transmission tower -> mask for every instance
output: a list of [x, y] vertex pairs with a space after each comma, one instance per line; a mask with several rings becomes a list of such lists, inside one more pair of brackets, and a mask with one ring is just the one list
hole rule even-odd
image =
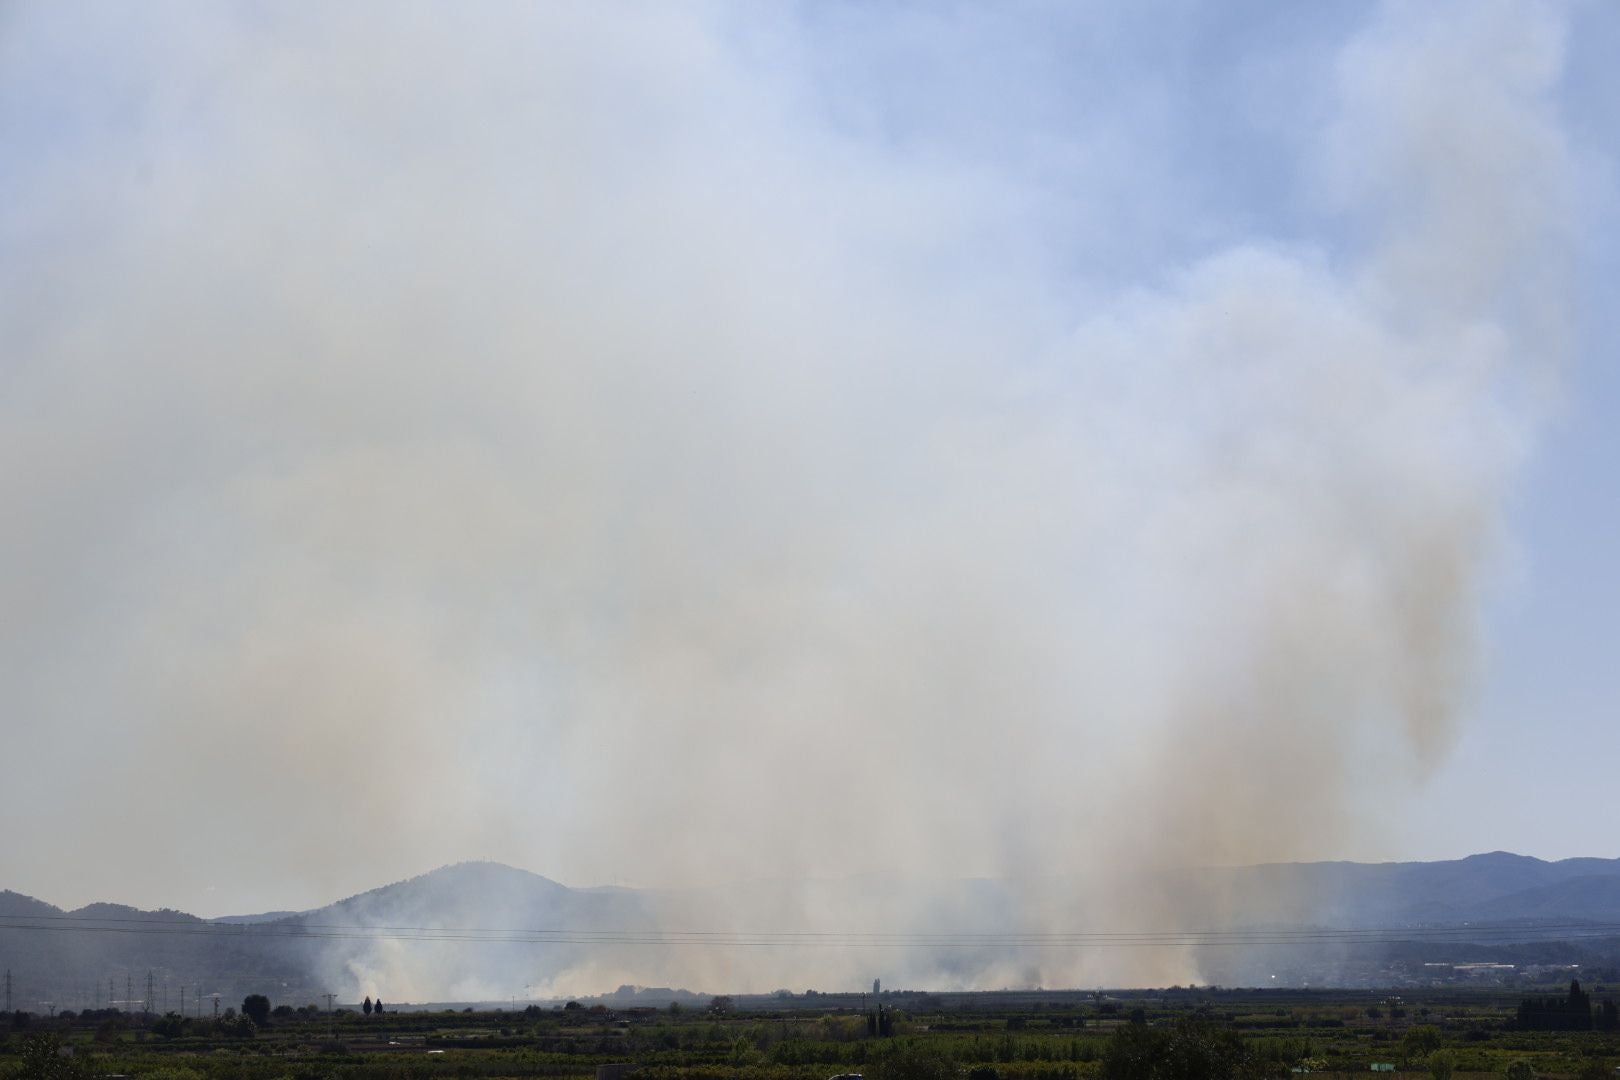
[[4, 982], [5, 1012], [10, 1013], [13, 1011], [12, 1006], [12, 976], [9, 968], [5, 971]]
[[130, 1009], [134, 1003], [133, 992], [133, 982], [132, 973], [126, 972], [126, 993], [124, 1003], [126, 1010]]
[[[327, 1012], [332, 1013], [335, 994], [331, 992], [328, 992], [323, 995], [326, 999], [327, 1005]], [[9, 972], [8, 974], [8, 981], [9, 979]]]
[[153, 972], [149, 969], [146, 979], [146, 990], [143, 1011], [148, 1014], [152, 1013], [155, 1001], [154, 990], [154, 979]]

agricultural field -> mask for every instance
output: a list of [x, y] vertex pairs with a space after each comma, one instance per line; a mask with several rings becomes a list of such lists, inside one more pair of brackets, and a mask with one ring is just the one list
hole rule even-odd
[[576, 1003], [521, 1008], [361, 1011], [253, 1002], [204, 1018], [91, 1011], [81, 1014], [0, 1016], [0, 1077], [127, 1077], [157, 1080], [378, 1080], [399, 1077], [620, 1077], [632, 1066], [636, 1080], [822, 1080], [852, 1072], [871, 1080], [1074, 1080], [1089, 1078], [1365, 1076], [1378, 1064], [1409, 1075], [1461, 1078], [1487, 1076], [1589, 1078], [1620, 1075], [1620, 1032], [1601, 1029], [1607, 987], [1592, 987], [1595, 1021], [1590, 1030], [1540, 1030], [1569, 995], [1549, 987], [1527, 1011], [1523, 995], [1492, 991], [1364, 992], [1191, 989], [1051, 994], [883, 994], [881, 1011], [864, 1010], [853, 996], [825, 1001], [716, 998], [708, 1007], [618, 1008]]

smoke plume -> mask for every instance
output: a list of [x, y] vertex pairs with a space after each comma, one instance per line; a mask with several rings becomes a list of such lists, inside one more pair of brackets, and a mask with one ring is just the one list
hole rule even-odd
[[[1184, 867], [1377, 853], [1385, 810], [1441, 761], [1467, 709], [1479, 599], [1559, 337], [1572, 163], [1550, 98], [1561, 69], [1562, 25], [1543, 7], [1501, 2], [1442, 12], [1392, 5], [1324, 47], [1321, 66], [1231, 64], [1280, 82], [1244, 161], [1203, 165], [1174, 64], [1109, 69], [1117, 44], [1149, 36], [1139, 21], [1004, 10], [870, 13], [696, 6], [528, 5], [143, 9], [10, 8], [0, 43], [6, 139], [31, 147], [0, 174], [0, 505], [0, 707], [15, 720], [1, 772], [9, 811], [71, 799], [53, 846], [93, 854], [94, 884], [30, 849], [7, 870], [64, 898], [137, 880], [119, 899], [184, 905], [218, 885], [220, 907], [301, 907], [461, 858], [492, 857], [571, 882], [691, 888], [693, 921], [730, 927], [933, 925], [898, 885], [846, 903], [783, 882], [986, 877], [1028, 884], [1027, 892], [938, 917], [1048, 927], [1211, 926], [1239, 917], [1206, 898], [1195, 911], [1152, 885]], [[635, 982], [763, 990], [870, 978], [872, 955], [597, 954], [548, 984], [561, 993]], [[984, 958], [908, 953], [881, 961], [939, 985], [1068, 985], [1197, 979], [1191, 957], [1125, 951]], [[1222, 186], [1282, 191], [1271, 227], [1228, 212]], [[477, 982], [416, 972], [408, 994], [431, 998]]]

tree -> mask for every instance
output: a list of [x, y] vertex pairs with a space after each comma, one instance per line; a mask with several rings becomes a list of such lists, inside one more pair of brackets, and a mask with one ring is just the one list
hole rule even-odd
[[957, 1080], [958, 1069], [951, 1059], [940, 1054], [914, 1047], [907, 1047], [887, 1055], [877, 1062], [877, 1080]]
[[373, 1003], [373, 1011], [375, 1014], [380, 1016], [384, 1010], [384, 1005], [382, 1000], [380, 997]]
[[55, 1035], [41, 1034], [32, 1036], [24, 1040], [20, 1057], [20, 1071], [18, 1075], [33, 1080], [79, 1080], [88, 1074], [75, 1058], [62, 1056], [62, 1046]]
[[708, 1008], [711, 1013], [720, 1015], [729, 1014], [734, 1010], [734, 1001], [729, 995], [721, 995], [712, 998]]
[[1534, 1071], [1529, 1062], [1521, 1059], [1509, 1063], [1504, 1070], [1504, 1077], [1508, 1080], [1534, 1080]]
[[365, 1015], [369, 1016], [373, 1010], [372, 1001], [368, 995], [364, 1000], [362, 1008]]
[[1572, 980], [1567, 997], [1561, 998], [1526, 998], [1519, 1007], [1515, 1025], [1522, 1030], [1591, 1030], [1594, 1025], [1590, 996], [1580, 988], [1579, 980]]
[[1420, 1059], [1441, 1048], [1443, 1041], [1438, 1027], [1431, 1025], [1418, 1025], [1408, 1030], [1402, 1040], [1402, 1049], [1406, 1056], [1412, 1059]]
[[1262, 1066], [1255, 1061], [1240, 1037], [1233, 1030], [1202, 1021], [1183, 1020], [1168, 1028], [1139, 1025], [1127, 1025], [1117, 1029], [1104, 1056], [1102, 1075], [1108, 1080], [1234, 1080], [1255, 1074]]
[[1582, 990], [1578, 980], [1572, 980], [1567, 999], [1567, 1007], [1572, 1027], [1577, 1030], [1590, 1030], [1592, 1026], [1590, 996]]
[[1453, 1055], [1448, 1051], [1440, 1050], [1430, 1054], [1427, 1062], [1430, 1074], [1433, 1080], [1451, 1080], [1455, 1069], [1455, 1061]]
[[256, 1026], [265, 1026], [268, 1022], [271, 1010], [271, 1003], [265, 995], [259, 994], [251, 994], [244, 998], [241, 1009], [241, 1013], [251, 1019]]

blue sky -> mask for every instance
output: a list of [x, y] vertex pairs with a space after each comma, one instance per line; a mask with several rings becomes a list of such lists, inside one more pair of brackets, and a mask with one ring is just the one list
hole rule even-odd
[[[0, 884], [68, 905], [103, 897], [204, 911], [307, 906], [462, 858], [494, 857], [570, 882], [680, 883], [763, 875], [1030, 875], [1276, 859], [1442, 858], [1502, 847], [1545, 857], [1616, 854], [1603, 803], [1620, 750], [1614, 722], [1616, 376], [1615, 13], [1605, 5], [1112, 5], [218, 6], [17, 3], [0, 8], [0, 490], [14, 525], [0, 544], [0, 712], [10, 717], [0, 811], [13, 820], [53, 805], [53, 833], [17, 846]], [[174, 845], [135, 849], [104, 827], [132, 809], [185, 827]], [[245, 822], [271, 823], [239, 857], [228, 853]], [[871, 818], [867, 792], [908, 811]], [[362, 838], [333, 821], [390, 821]]]

